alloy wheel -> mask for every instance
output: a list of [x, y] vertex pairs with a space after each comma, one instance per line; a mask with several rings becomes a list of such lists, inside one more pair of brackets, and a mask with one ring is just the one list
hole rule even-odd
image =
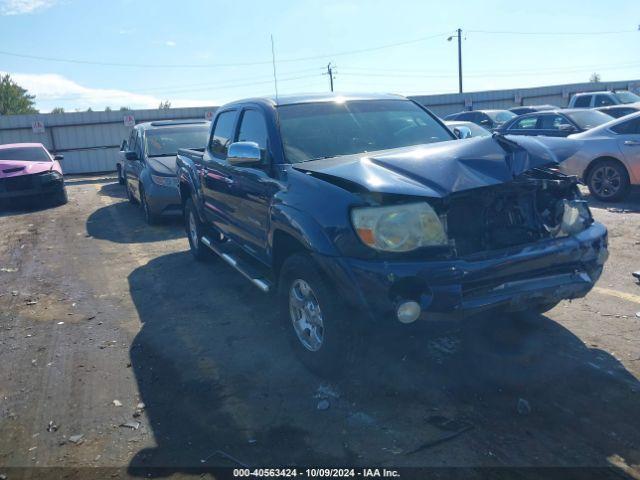
[[622, 179], [619, 171], [611, 166], [609, 165], [605, 165], [598, 167], [591, 173], [590, 185], [593, 191], [602, 198], [609, 198], [615, 196], [622, 186]]
[[300, 279], [296, 279], [292, 284], [289, 293], [289, 309], [291, 321], [296, 334], [299, 340], [306, 349], [310, 351], [317, 351], [321, 348], [324, 338], [324, 324], [323, 317], [317, 297], [308, 283], [304, 280]]

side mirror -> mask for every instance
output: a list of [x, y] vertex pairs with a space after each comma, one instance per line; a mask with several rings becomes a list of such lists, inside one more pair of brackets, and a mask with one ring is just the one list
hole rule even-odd
[[472, 137], [472, 133], [470, 129], [468, 127], [462, 126], [458, 126], [460, 127], [454, 127], [453, 132], [455, 136], [459, 139], [464, 139]]
[[126, 150], [125, 155], [126, 160], [135, 161], [139, 160], [138, 154], [134, 151], [127, 151]]
[[262, 153], [257, 143], [253, 142], [237, 142], [231, 144], [228, 149], [227, 160], [231, 165], [244, 166], [248, 166], [260, 164], [262, 160]]
[[64, 159], [64, 155], [59, 154], [55, 154], [57, 155], [54, 155], [54, 160], [57, 161], [62, 161]]

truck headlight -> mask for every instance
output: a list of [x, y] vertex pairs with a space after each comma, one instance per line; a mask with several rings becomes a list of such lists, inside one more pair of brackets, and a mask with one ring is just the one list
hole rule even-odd
[[156, 175], [151, 174], [151, 178], [154, 183], [160, 186], [171, 187], [178, 188], [178, 181], [177, 177], [162, 176]]
[[440, 218], [429, 204], [425, 202], [377, 207], [364, 207], [354, 208], [351, 212], [352, 223], [360, 239], [368, 246], [377, 250], [393, 252], [405, 252], [428, 246], [438, 246], [447, 245], [448, 241]]
[[587, 204], [584, 200], [571, 200], [563, 199], [563, 212], [560, 227], [561, 232], [567, 235], [574, 235], [582, 231], [590, 225], [593, 221], [592, 216]]

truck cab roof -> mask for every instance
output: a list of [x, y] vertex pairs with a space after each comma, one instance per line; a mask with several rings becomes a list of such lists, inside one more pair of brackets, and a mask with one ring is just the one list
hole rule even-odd
[[359, 100], [409, 100], [405, 97], [397, 94], [365, 93], [313, 93], [311, 94], [297, 94], [260, 97], [248, 98], [234, 101], [224, 105], [223, 108], [249, 103], [260, 104], [271, 107], [307, 103], [340, 102]]

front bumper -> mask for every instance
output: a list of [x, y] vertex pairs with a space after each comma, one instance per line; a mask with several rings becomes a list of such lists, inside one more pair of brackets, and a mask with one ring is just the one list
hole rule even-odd
[[153, 181], [149, 180], [144, 186], [147, 203], [151, 213], [155, 215], [167, 216], [182, 215], [181, 204], [179, 189], [175, 187], [164, 186], [155, 184]]
[[64, 183], [63, 178], [54, 176], [49, 173], [42, 173], [38, 174], [24, 175], [12, 177], [0, 178], [0, 199], [5, 199], [54, 194], [59, 192], [64, 189]]
[[324, 257], [317, 259], [328, 275], [335, 280], [339, 289], [354, 307], [366, 310], [373, 318], [394, 316], [399, 301], [412, 300], [420, 303], [423, 318], [435, 314], [463, 312], [472, 313], [494, 308], [522, 310], [540, 305], [548, 305], [564, 299], [578, 298], [587, 294], [599, 277], [608, 255], [607, 244], [607, 229], [601, 224], [595, 223], [578, 235], [557, 239], [551, 239], [502, 251], [479, 254], [462, 259], [439, 261], [409, 262], [392, 262], [370, 261], [339, 257]]

